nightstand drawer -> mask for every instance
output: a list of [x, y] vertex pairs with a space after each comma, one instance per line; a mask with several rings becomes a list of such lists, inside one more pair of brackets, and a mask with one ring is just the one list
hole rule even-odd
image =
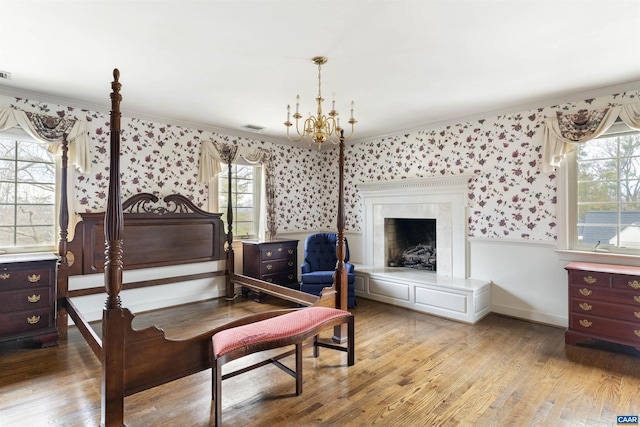
[[0, 267], [0, 291], [11, 289], [21, 289], [26, 287], [39, 286], [49, 286], [51, 282], [51, 271], [47, 269], [30, 269], [14, 268]]
[[260, 256], [262, 261], [267, 261], [281, 259], [292, 259], [296, 258], [297, 254], [297, 248], [289, 244], [268, 244], [260, 248]]
[[51, 327], [51, 318], [50, 311], [47, 307], [39, 309], [28, 310], [4, 314], [0, 314], [0, 335], [6, 335], [19, 334]]
[[7, 313], [15, 311], [34, 309], [50, 306], [50, 288], [45, 288], [41, 287], [25, 290], [19, 290], [3, 292], [1, 295], [2, 303], [0, 306], [0, 313]]

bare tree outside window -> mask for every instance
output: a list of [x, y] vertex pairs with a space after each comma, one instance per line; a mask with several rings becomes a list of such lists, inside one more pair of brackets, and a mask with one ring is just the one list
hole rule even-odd
[[55, 171], [55, 162], [52, 154], [48, 152], [45, 146], [34, 141], [24, 141], [0, 137], [0, 249], [8, 252], [49, 249], [55, 246]]
[[640, 250], [640, 132], [631, 132], [621, 134], [609, 135], [580, 145], [577, 154], [577, 223], [579, 244], [597, 248], [636, 250]]

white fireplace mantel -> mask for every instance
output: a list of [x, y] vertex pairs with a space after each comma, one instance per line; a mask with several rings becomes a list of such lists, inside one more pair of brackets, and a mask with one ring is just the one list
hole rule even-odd
[[417, 218], [436, 219], [437, 275], [466, 278], [468, 269], [466, 257], [467, 251], [467, 235], [468, 185], [471, 175], [450, 176], [360, 183], [356, 184], [363, 200], [364, 218], [364, 231], [363, 235], [364, 249], [364, 263], [375, 268], [385, 267], [384, 218]]
[[[356, 185], [363, 200], [363, 237], [364, 265], [356, 265], [356, 295], [472, 324], [477, 322], [490, 312], [490, 282], [468, 278], [467, 247], [468, 185], [473, 176], [465, 175], [362, 183]], [[436, 219], [436, 240], [437, 272], [422, 271], [401, 267], [386, 267], [384, 218], [411, 218]]]

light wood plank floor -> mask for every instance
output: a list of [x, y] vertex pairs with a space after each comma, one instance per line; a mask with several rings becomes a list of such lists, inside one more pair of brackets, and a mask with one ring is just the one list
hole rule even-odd
[[[595, 348], [564, 346], [564, 329], [530, 323], [493, 314], [472, 326], [422, 314], [360, 298], [354, 312], [356, 319], [356, 365], [346, 367], [346, 354], [322, 348], [318, 359], [311, 357], [311, 348], [304, 351], [304, 393], [296, 397], [294, 379], [270, 365], [225, 381], [223, 385], [223, 424], [230, 426], [534, 426], [616, 426], [616, 415], [640, 415], [640, 353], [621, 347], [617, 353]], [[0, 345], [0, 426], [97, 426], [100, 420], [100, 364], [73, 327], [58, 347], [46, 349], [26, 349], [13, 345]], [[125, 419], [128, 426], [213, 426], [210, 374], [209, 370], [129, 397], [125, 401]], [[134, 324], [138, 327], [161, 323], [169, 336], [195, 332], [204, 325], [214, 324], [252, 312], [285, 305], [273, 299], [261, 304], [241, 298], [233, 302], [216, 300], [138, 315]], [[292, 366], [292, 356], [284, 360]]]

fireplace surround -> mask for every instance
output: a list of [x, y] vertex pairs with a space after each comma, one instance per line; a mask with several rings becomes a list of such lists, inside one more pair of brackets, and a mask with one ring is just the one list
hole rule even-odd
[[[490, 312], [490, 282], [467, 278], [468, 265], [467, 256], [468, 185], [471, 175], [454, 176], [374, 182], [356, 184], [363, 201], [363, 234], [362, 239], [363, 265], [356, 265], [356, 293], [360, 296], [472, 324]], [[403, 267], [388, 267], [389, 261], [385, 225], [391, 218], [422, 219], [435, 219], [435, 254], [437, 261], [437, 271], [424, 271]]]
[[384, 222], [386, 218], [420, 218], [436, 220], [436, 235], [437, 269], [439, 275], [467, 278], [467, 257], [467, 200], [469, 175], [456, 176], [361, 183], [357, 186], [363, 199], [364, 219], [363, 241], [364, 245], [364, 264], [374, 267], [386, 267], [385, 231]]

